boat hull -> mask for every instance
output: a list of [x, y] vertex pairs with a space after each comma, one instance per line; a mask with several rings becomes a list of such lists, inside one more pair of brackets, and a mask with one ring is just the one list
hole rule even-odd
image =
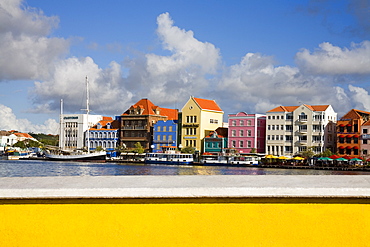
[[46, 159], [53, 161], [77, 161], [81, 162], [85, 161], [98, 162], [105, 162], [106, 160], [106, 153], [91, 153], [90, 154], [86, 154], [66, 155], [58, 155], [48, 154], [46, 155]]

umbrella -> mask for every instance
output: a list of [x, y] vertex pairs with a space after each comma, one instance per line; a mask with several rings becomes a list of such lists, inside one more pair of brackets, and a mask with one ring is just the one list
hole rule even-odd
[[328, 157], [332, 159], [337, 159], [341, 157], [337, 155], [332, 155]]
[[349, 161], [347, 159], [343, 158], [340, 158], [336, 159], [336, 161]]
[[280, 156], [280, 157], [277, 158], [279, 159], [288, 159], [288, 158], [284, 156]]
[[349, 161], [361, 161], [363, 160], [356, 158], [354, 158]]
[[297, 160], [304, 160], [304, 158], [300, 157], [295, 157], [292, 159]]
[[267, 158], [271, 158], [275, 159], [279, 157], [272, 155], [268, 155], [264, 157]]
[[330, 161], [334, 160], [328, 157], [321, 157], [319, 158], [318, 159], [318, 160], [323, 161]]

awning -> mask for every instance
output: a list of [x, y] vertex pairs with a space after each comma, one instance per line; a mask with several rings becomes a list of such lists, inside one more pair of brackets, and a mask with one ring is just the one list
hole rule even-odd
[[339, 149], [344, 149], [344, 147], [342, 146], [340, 146]]
[[352, 149], [352, 147], [348, 146], [347, 145], [346, 149]]
[[352, 147], [355, 149], [359, 149], [359, 147], [357, 146]]
[[353, 135], [354, 138], [358, 138], [360, 136], [358, 135]]
[[351, 135], [346, 135], [347, 138], [351, 138], [353, 136]]
[[344, 135], [339, 135], [339, 138], [344, 138], [346, 136]]
[[351, 124], [347, 124], [348, 128], [349, 127], [353, 126]]
[[344, 127], [345, 125], [344, 124], [340, 124], [339, 127]]

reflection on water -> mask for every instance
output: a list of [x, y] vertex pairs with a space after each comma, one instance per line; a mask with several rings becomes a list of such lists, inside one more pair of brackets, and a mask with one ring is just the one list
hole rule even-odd
[[0, 160], [0, 177], [19, 177], [54, 176], [113, 176], [136, 175], [368, 175], [368, 172], [340, 171], [302, 169], [283, 169], [265, 168], [243, 167], [206, 166], [187, 166], [165, 165], [128, 164], [112, 163], [90, 163], [68, 162], [41, 161], [29, 160], [23, 160], [19, 161], [13, 160]]

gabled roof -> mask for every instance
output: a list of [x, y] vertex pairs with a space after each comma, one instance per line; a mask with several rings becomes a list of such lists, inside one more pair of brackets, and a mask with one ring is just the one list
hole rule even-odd
[[[178, 118], [178, 110], [174, 109], [164, 108], [162, 108], [153, 104], [150, 100], [146, 99], [141, 99], [135, 104], [130, 107], [123, 115], [129, 115], [130, 109], [141, 109], [142, 111], [141, 115], [156, 115], [165, 116], [170, 120], [177, 120]], [[156, 114], [158, 110], [159, 114]]]
[[354, 120], [357, 119], [364, 119], [362, 120], [367, 121], [370, 117], [370, 112], [368, 112], [360, 110], [354, 109], [352, 109], [344, 115], [339, 121], [344, 121], [350, 119]]
[[[301, 106], [279, 106], [271, 110], [267, 111], [268, 112], [292, 112]], [[310, 105], [304, 104], [306, 107], [313, 111], [324, 111], [331, 105]]]
[[27, 133], [13, 133], [18, 137], [22, 137], [30, 139], [34, 139], [32, 136]]
[[216, 100], [211, 100], [198, 98], [192, 97], [197, 104], [198, 104], [201, 109], [206, 110], [218, 111], [223, 112], [222, 110], [215, 101]]
[[[119, 128], [119, 122], [118, 120], [114, 120], [110, 117], [103, 117], [103, 120], [99, 121], [99, 123], [90, 128], [90, 130], [104, 130], [108, 129], [107, 126], [109, 123], [111, 126], [110, 130], [120, 129]], [[98, 129], [98, 124], [102, 127]]]

